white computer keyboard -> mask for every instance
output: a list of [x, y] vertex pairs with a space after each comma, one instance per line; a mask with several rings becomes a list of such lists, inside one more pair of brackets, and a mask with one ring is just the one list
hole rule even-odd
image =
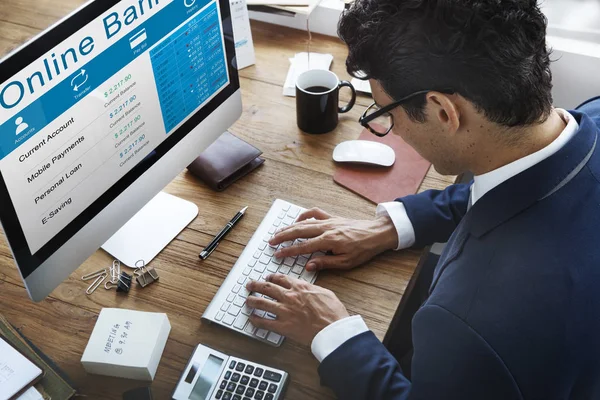
[[268, 241], [279, 228], [292, 224], [304, 209], [285, 201], [277, 199], [273, 204], [209, 305], [202, 318], [216, 323], [274, 346], [280, 346], [285, 338], [277, 333], [254, 327], [249, 321], [249, 316], [253, 313], [263, 318], [275, 319], [276, 316], [261, 310], [254, 310], [246, 305], [247, 296], [261, 296], [256, 293], [250, 293], [246, 290], [245, 286], [249, 279], [256, 280], [264, 280], [269, 274], [278, 273], [294, 278], [304, 280], [310, 283], [314, 283], [317, 273], [304, 270], [308, 260], [313, 256], [323, 255], [323, 253], [317, 253], [279, 259], [274, 257], [274, 253], [278, 248], [291, 246], [293, 242], [286, 242], [274, 247], [269, 245]]

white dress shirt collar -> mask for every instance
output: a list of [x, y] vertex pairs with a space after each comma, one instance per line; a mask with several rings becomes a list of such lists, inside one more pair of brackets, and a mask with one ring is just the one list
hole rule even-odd
[[572, 115], [565, 110], [561, 109], [555, 109], [567, 124], [567, 126], [555, 140], [545, 147], [538, 151], [487, 173], [480, 175], [474, 177], [474, 182], [471, 188], [471, 202], [472, 206], [488, 192], [500, 184], [535, 165], [554, 154], [564, 146], [575, 134], [580, 126]]

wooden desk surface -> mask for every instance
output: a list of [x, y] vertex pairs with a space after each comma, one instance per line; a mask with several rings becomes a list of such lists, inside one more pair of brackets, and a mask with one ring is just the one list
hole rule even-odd
[[[244, 106], [242, 118], [231, 128], [232, 132], [263, 150], [267, 161], [263, 167], [222, 193], [213, 192], [186, 172], [182, 173], [164, 190], [198, 204], [200, 211], [199, 216], [151, 263], [161, 275], [160, 282], [145, 289], [134, 288], [129, 295], [118, 295], [113, 291], [99, 290], [91, 296], [84, 294], [88, 284], [80, 280], [82, 275], [110, 265], [112, 258], [101, 250], [93, 255], [43, 302], [35, 304], [29, 300], [3, 235], [0, 244], [0, 311], [36, 345], [66, 371], [81, 394], [91, 399], [120, 399], [122, 392], [145, 383], [85, 374], [79, 362], [101, 307], [114, 307], [167, 313], [172, 325], [172, 330], [152, 386], [157, 399], [169, 398], [194, 347], [202, 343], [229, 354], [253, 360], [288, 371], [292, 380], [286, 398], [290, 400], [332, 398], [332, 393], [319, 385], [316, 361], [308, 348], [288, 340], [277, 350], [222, 328], [202, 322], [200, 317], [275, 198], [282, 198], [305, 207], [317, 206], [337, 215], [355, 218], [373, 218], [375, 208], [373, 204], [336, 185], [333, 181], [334, 165], [331, 156], [334, 147], [342, 141], [356, 138], [361, 130], [356, 120], [372, 99], [360, 96], [353, 111], [343, 116], [337, 130], [329, 134], [313, 136], [300, 133], [295, 122], [295, 98], [282, 97], [282, 87], [289, 65], [288, 58], [306, 49], [307, 35], [303, 32], [252, 21], [257, 60], [256, 65], [240, 72]], [[419, 251], [385, 253], [363, 267], [345, 272], [322, 272], [316, 283], [336, 292], [351, 314], [360, 314], [380, 339], [384, 336], [418, 260]], [[0, 55], [8, 52], [80, 5], [83, 0], [2, 0], [0, 7]], [[220, 228], [244, 205], [251, 205], [248, 214], [208, 260], [200, 263], [198, 254]], [[342, 79], [350, 79], [345, 69], [346, 48], [338, 39], [313, 34], [312, 51], [334, 54], [333, 70]], [[420, 189], [442, 188], [451, 183], [451, 178], [441, 176], [431, 170]]]

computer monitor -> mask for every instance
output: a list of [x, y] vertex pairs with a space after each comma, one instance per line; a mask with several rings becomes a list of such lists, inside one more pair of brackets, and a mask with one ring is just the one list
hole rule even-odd
[[50, 293], [206, 148], [241, 116], [241, 102], [228, 0], [101, 0], [88, 3], [11, 54], [0, 62], [0, 219], [17, 265], [31, 299], [39, 302]]

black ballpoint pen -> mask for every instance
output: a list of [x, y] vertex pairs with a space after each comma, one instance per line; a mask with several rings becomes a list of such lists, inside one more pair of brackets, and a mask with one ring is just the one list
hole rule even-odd
[[215, 237], [208, 245], [199, 255], [200, 259], [204, 260], [209, 257], [212, 252], [216, 249], [220, 242], [229, 232], [237, 223], [244, 215], [248, 207], [246, 207], [238, 212], [232, 219]]

